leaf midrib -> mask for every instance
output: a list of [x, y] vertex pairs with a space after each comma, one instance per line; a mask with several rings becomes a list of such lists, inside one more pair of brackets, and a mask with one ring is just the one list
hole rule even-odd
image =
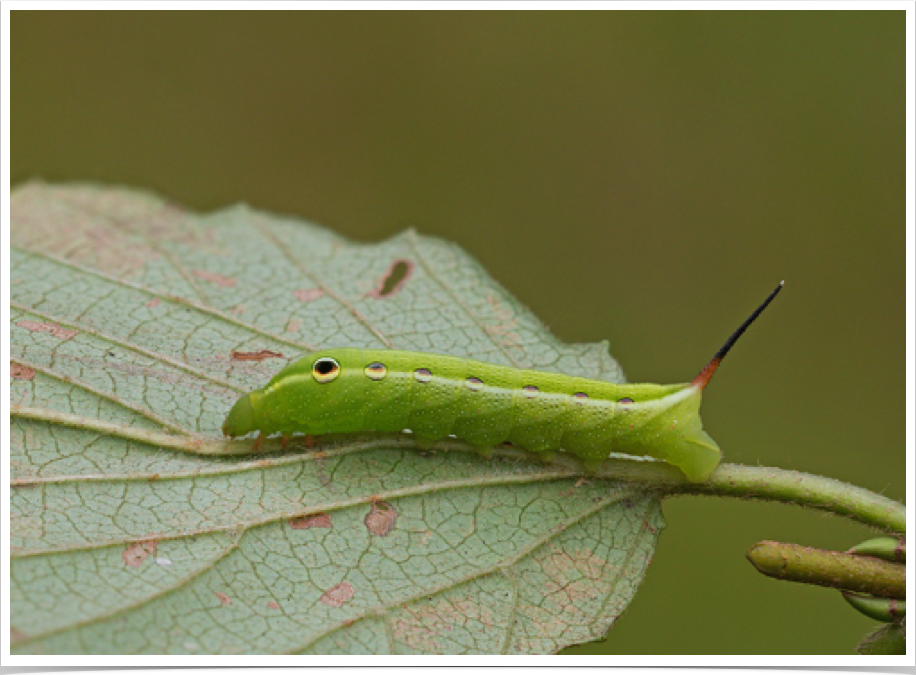
[[[327, 513], [377, 502], [468, 488], [518, 484], [544, 483], [577, 477], [564, 471], [552, 471], [520, 475], [480, 476], [471, 479], [435, 482], [383, 491], [350, 499], [315, 504], [293, 510], [275, 513], [263, 518], [237, 522], [223, 527], [212, 527], [167, 534], [156, 534], [139, 537], [117, 539], [83, 545], [29, 550], [13, 549], [10, 558], [19, 559], [77, 551], [85, 551], [124, 545], [137, 542], [174, 540], [201, 535], [238, 530], [244, 530], [285, 520], [303, 517], [320, 513]], [[646, 492], [633, 488], [632, 493]]]

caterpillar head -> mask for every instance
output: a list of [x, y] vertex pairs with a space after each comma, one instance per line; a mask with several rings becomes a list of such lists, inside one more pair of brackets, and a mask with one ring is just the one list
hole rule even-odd
[[222, 429], [224, 435], [231, 437], [243, 436], [257, 429], [254, 408], [251, 401], [254, 392], [243, 396], [237, 401], [230, 411], [225, 420]]

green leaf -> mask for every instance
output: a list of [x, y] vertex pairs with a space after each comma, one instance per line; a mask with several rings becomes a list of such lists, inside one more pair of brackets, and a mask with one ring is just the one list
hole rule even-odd
[[622, 382], [622, 373], [603, 345], [563, 345], [456, 246], [407, 232], [375, 245], [354, 244], [314, 225], [236, 207], [201, 217], [144, 193], [88, 186], [51, 186], [35, 183], [17, 189], [12, 197], [11, 422], [11, 623], [15, 653], [546, 653], [601, 637], [626, 607], [645, 573], [663, 523], [658, 498], [631, 485], [584, 477], [566, 463], [542, 465], [519, 451], [505, 450], [489, 461], [469, 452], [418, 452], [408, 436], [324, 439], [315, 448], [266, 446], [264, 455], [230, 455], [249, 445], [221, 440], [220, 424], [238, 394], [261, 385], [290, 360], [317, 347], [363, 346], [435, 351]]
[[906, 655], [905, 620], [893, 623], [882, 626], [868, 633], [857, 647], [859, 653], [865, 655]]

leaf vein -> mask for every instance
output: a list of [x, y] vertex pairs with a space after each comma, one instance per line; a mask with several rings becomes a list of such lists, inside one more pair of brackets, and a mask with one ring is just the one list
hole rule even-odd
[[10, 306], [21, 311], [61, 325], [70, 327], [144, 356], [179, 369], [224, 388], [241, 393], [248, 392], [245, 388], [207, 373], [184, 362], [109, 335], [98, 330], [71, 320], [61, 318], [21, 304], [11, 299]]
[[258, 219], [257, 229], [265, 239], [269, 240], [272, 244], [288, 262], [298, 269], [301, 273], [326, 294], [347, 310], [354, 318], [370, 332], [387, 348], [393, 348], [391, 341], [360, 312], [356, 307], [340, 294], [321, 280], [319, 276], [312, 270], [299, 258], [291, 254], [288, 247], [284, 246], [276, 237], [272, 231]]
[[212, 559], [190, 574], [179, 578], [175, 584], [166, 587], [139, 600], [102, 615], [43, 633], [31, 636], [27, 639], [17, 643], [17, 647], [48, 638], [60, 634], [79, 629], [111, 619], [130, 611], [136, 610], [153, 601], [167, 596], [179, 590], [207, 572], [236, 549], [244, 532], [240, 530], [236, 536]]
[[469, 317], [472, 322], [503, 355], [513, 366], [520, 368], [522, 364], [497, 340], [480, 319], [450, 286], [437, 274], [427, 262], [416, 244], [416, 235], [410, 230], [408, 239], [417, 261], [423, 269], [425, 274], [441, 287], [454, 303]]
[[293, 654], [302, 653], [320, 640], [358, 620], [377, 615], [427, 596], [440, 594], [495, 573], [502, 573], [503, 569], [517, 564], [524, 558], [550, 542], [571, 527], [608, 506], [624, 498], [626, 494], [617, 494], [602, 500], [580, 513], [559, 523], [546, 533], [504, 561], [485, 567], [432, 589], [425, 589], [421, 592], [366, 611], [356, 617], [340, 621], [301, 645], [288, 650], [282, 653]]
[[17, 250], [24, 254], [48, 260], [59, 265], [73, 269], [117, 285], [121, 285], [143, 293], [151, 297], [192, 308], [202, 313], [219, 319], [280, 343], [295, 347], [307, 351], [311, 351], [315, 348], [306, 343], [293, 340], [241, 320], [213, 307], [205, 305], [190, 299], [157, 291], [132, 281], [121, 279], [92, 268], [46, 253], [37, 251], [18, 245], [11, 245], [11, 249]]
[[182, 434], [193, 437], [197, 436], [197, 433], [173, 422], [147, 408], [133, 404], [111, 393], [94, 387], [83, 381], [30, 362], [17, 358], [10, 361], [31, 369], [57, 380], [74, 386], [143, 416], [156, 423]]

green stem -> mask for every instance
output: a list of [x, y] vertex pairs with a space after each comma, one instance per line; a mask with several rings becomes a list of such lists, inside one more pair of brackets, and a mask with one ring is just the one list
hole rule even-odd
[[705, 482], [692, 483], [675, 467], [659, 462], [641, 462], [613, 459], [603, 463], [597, 474], [601, 476], [626, 481], [643, 482], [667, 494], [688, 494], [757, 499], [787, 503], [841, 515], [888, 532], [906, 533], [906, 512], [903, 504], [860, 487], [822, 476], [777, 468], [728, 464], [721, 464]]
[[903, 504], [863, 488], [823, 476], [769, 467], [722, 464], [705, 483], [682, 485], [680, 492], [687, 494], [710, 494], [748, 498], [756, 498], [789, 503], [825, 511], [850, 518], [883, 530], [901, 533], [906, 533], [906, 510]]

